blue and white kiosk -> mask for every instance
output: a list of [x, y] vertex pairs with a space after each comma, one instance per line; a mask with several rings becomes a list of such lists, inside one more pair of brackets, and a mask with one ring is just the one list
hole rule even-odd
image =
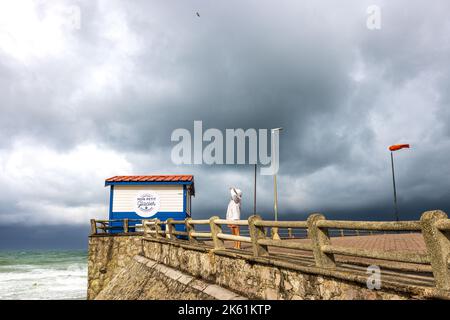
[[[130, 219], [130, 226], [140, 222], [136, 220], [157, 218], [162, 221], [171, 218], [175, 220], [183, 220], [191, 215], [191, 197], [195, 196], [194, 179], [193, 175], [148, 175], [144, 176], [115, 176], [105, 180], [105, 186], [110, 186], [109, 220], [122, 220], [126, 218]], [[180, 231], [184, 231], [185, 225], [175, 225], [176, 230]], [[118, 221], [117, 226], [122, 225]]]

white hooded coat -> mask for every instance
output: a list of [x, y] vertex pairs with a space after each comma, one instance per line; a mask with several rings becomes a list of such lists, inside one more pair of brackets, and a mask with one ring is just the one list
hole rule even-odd
[[226, 217], [227, 220], [240, 220], [242, 194], [242, 190], [235, 188], [231, 188], [230, 192], [231, 194], [231, 199], [228, 205]]

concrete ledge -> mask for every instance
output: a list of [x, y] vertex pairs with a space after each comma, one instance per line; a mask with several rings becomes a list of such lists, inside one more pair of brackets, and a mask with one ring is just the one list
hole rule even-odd
[[248, 299], [232, 291], [219, 286], [218, 285], [209, 283], [199, 279], [193, 277], [180, 271], [157, 262], [151, 259], [138, 255], [137, 255], [132, 258], [137, 262], [164, 275], [166, 277], [197, 290], [200, 291], [214, 299], [221, 300], [246, 300]]
[[117, 237], [129, 236], [134, 237], [141, 237], [143, 236], [143, 232], [130, 232], [126, 233], [113, 233], [115, 234], [105, 233], [93, 234], [89, 235], [89, 238], [93, 238], [112, 237], [110, 238]]

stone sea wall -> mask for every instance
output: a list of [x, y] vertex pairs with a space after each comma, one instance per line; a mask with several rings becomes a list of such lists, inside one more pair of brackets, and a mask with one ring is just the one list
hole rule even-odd
[[371, 290], [361, 283], [301, 272], [273, 266], [261, 264], [244, 258], [223, 256], [213, 253], [209, 250], [199, 250], [188, 249], [169, 242], [144, 240], [143, 245], [144, 256], [191, 275], [205, 280], [243, 295], [250, 299], [282, 299], [286, 300], [305, 299], [343, 299], [347, 300], [356, 299], [381, 299], [386, 300], [409, 299], [414, 298], [412, 294], [405, 292], [398, 292], [394, 290]]
[[213, 299], [224, 300], [240, 300], [245, 298], [231, 291], [195, 278], [179, 271], [141, 256], [135, 256], [126, 267], [122, 267], [94, 299], [99, 300], [172, 300], [209, 300]]
[[248, 256], [217, 251], [200, 245], [179, 244], [165, 239], [144, 239], [139, 235], [115, 235], [113, 236], [91, 236], [89, 240], [88, 299], [270, 299], [283, 299], [287, 300], [304, 299], [409, 299], [421, 298], [415, 291], [402, 290], [384, 285], [382, 290], [371, 290], [363, 283], [312, 271], [300, 271], [267, 262], [257, 261]]
[[141, 252], [142, 248], [142, 237], [137, 234], [135, 235], [116, 235], [112, 236], [104, 235], [95, 235], [89, 237], [88, 264], [88, 286], [87, 299], [93, 299], [101, 291], [122, 268], [130, 264], [133, 257]]

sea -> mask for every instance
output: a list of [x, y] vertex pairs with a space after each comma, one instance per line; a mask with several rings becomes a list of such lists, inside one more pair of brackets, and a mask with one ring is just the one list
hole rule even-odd
[[76, 250], [60, 251], [0, 251], [0, 300], [10, 299], [31, 300], [39, 299], [50, 300], [71, 300], [86, 299], [87, 293], [87, 250]]

